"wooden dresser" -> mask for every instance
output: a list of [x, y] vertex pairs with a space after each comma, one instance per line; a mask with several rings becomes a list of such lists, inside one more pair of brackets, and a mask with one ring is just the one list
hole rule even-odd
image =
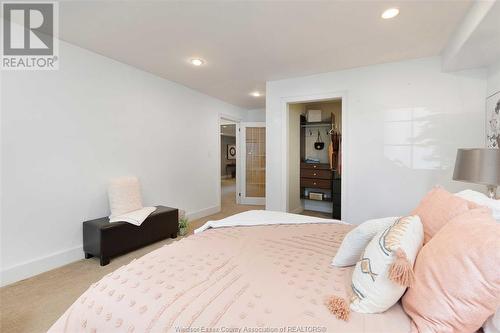
[[314, 164], [306, 163], [302, 162], [300, 172], [300, 186], [304, 188], [312, 188], [327, 189], [331, 189], [332, 183], [331, 185], [332, 173], [329, 164]]
[[341, 182], [340, 178], [335, 179], [334, 175], [335, 173], [330, 169], [330, 165], [326, 163], [320, 163], [316, 164], [301, 162], [300, 173], [300, 189], [301, 193], [300, 195], [302, 199], [309, 199], [306, 192], [307, 191], [321, 190], [317, 192], [326, 192], [323, 201], [332, 202], [332, 218], [336, 219], [340, 219], [341, 212], [340, 207], [341, 197], [340, 186]]

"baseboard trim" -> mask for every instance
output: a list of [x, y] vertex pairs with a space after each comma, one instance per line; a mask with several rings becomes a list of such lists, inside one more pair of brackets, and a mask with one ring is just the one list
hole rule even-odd
[[221, 207], [222, 206], [219, 205], [207, 208], [198, 211], [192, 212], [187, 213], [186, 216], [189, 220], [194, 220], [215, 214], [221, 211]]
[[84, 258], [83, 249], [82, 245], [79, 246], [28, 261], [7, 268], [1, 271], [0, 285], [3, 286], [19, 281], [23, 280], [42, 273], [65, 265]]
[[[49, 255], [31, 260], [3, 269], [0, 275], [0, 286], [5, 286], [34, 276], [59, 267], [66, 265], [84, 258], [83, 247], [84, 246], [80, 245], [73, 248], [54, 253]], [[215, 206], [192, 212], [188, 212], [186, 215], [189, 220], [193, 220], [205, 217], [217, 213], [221, 211], [221, 205]]]
[[301, 214], [304, 210], [304, 208], [300, 206], [301, 207], [298, 207], [290, 211], [290, 213], [297, 214]]

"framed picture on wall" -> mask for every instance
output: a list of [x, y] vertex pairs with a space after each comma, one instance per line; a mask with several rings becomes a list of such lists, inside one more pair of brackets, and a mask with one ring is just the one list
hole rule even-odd
[[500, 148], [500, 90], [494, 94], [488, 97], [486, 103], [486, 146], [489, 148]]
[[236, 158], [236, 145], [232, 144], [228, 145], [227, 146], [227, 159], [230, 160], [235, 160]]

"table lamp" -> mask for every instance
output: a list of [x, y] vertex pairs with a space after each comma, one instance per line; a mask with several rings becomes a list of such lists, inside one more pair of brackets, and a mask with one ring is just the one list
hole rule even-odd
[[454, 180], [479, 184], [486, 185], [489, 198], [495, 199], [496, 197], [497, 186], [500, 185], [500, 149], [475, 148], [477, 149], [458, 149], [457, 154], [453, 177]]

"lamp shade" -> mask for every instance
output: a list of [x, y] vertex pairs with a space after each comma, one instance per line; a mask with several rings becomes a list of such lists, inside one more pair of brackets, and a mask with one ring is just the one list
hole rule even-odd
[[500, 185], [500, 149], [458, 149], [453, 177], [454, 180], [462, 181], [486, 185]]

